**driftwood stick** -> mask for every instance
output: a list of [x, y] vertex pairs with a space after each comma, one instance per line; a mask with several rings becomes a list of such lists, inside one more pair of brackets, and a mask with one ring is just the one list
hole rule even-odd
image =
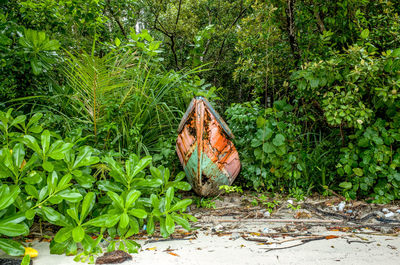
[[220, 219], [215, 221], [221, 223], [240, 222], [264, 222], [283, 223], [343, 223], [343, 221], [341, 220], [332, 220], [312, 219], [267, 219], [263, 218], [265, 219], [235, 219], [237, 220], [231, 219]]
[[322, 240], [324, 239], [328, 240], [330, 239], [339, 238], [337, 237], [329, 238], [329, 236], [319, 236], [321, 237], [317, 237], [306, 239], [301, 240], [301, 244], [300, 242], [299, 244], [286, 247], [272, 248], [263, 248], [266, 249], [266, 252], [274, 250], [278, 250], [291, 248], [306, 244], [307, 243], [318, 240]]
[[303, 240], [309, 241], [322, 239], [326, 239], [326, 236], [303, 236], [305, 237], [300, 237], [288, 239], [286, 239], [276, 242], [269, 242], [269, 244], [280, 244], [293, 241], [300, 240], [303, 242], [305, 241]]
[[308, 242], [302, 242], [298, 244], [285, 247], [273, 248], [264, 248], [266, 251], [267, 252], [274, 250], [278, 250], [287, 249], [303, 245]]
[[314, 239], [325, 238], [325, 236], [317, 235], [311, 235], [307, 236], [301, 236], [288, 239], [285, 239], [280, 241], [276, 241], [266, 242], [269, 240], [265, 238], [244, 237], [242, 238], [248, 241], [252, 241], [264, 243], [271, 244], [280, 244], [293, 241], [299, 240], [310, 239]]
[[143, 245], [145, 245], [149, 243], [153, 243], [162, 242], [171, 241], [188, 240], [192, 240], [197, 238], [195, 237], [187, 237], [185, 238], [169, 238], [163, 239], [165, 238], [161, 239], [149, 239], [145, 241]]

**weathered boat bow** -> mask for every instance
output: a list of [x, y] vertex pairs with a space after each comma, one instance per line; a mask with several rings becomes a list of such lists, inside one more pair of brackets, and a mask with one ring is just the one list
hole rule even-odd
[[182, 119], [178, 129], [178, 136], [176, 146], [176, 150], [189, 182], [192, 186], [195, 192], [202, 196], [212, 195], [217, 193], [220, 185], [231, 185], [240, 171], [240, 164], [238, 152], [231, 140], [234, 136], [227, 125], [204, 97], [196, 97], [191, 102], [185, 114]]

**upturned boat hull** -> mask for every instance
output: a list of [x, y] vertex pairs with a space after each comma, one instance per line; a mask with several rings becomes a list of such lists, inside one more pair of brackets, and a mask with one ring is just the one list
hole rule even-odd
[[231, 185], [239, 173], [240, 169], [240, 162], [238, 153], [234, 145], [230, 139], [234, 137], [227, 125], [204, 97], [196, 97], [191, 102], [179, 126], [176, 147], [177, 154], [184, 169], [189, 182], [196, 193], [202, 196], [206, 196], [216, 194], [219, 190], [219, 186], [224, 185]]

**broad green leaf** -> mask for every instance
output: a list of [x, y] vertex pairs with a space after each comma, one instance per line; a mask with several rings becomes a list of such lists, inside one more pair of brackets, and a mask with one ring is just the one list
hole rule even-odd
[[29, 233], [29, 229], [28, 226], [23, 223], [21, 224], [8, 223], [0, 222], [0, 234], [11, 237], [13, 237]]
[[143, 219], [147, 217], [147, 212], [145, 210], [141, 209], [133, 209], [129, 211], [129, 214], [138, 218], [139, 218]]
[[287, 150], [286, 151], [286, 146], [284, 145], [280, 146], [275, 148], [275, 153], [280, 156], [282, 156], [286, 154]]
[[393, 57], [400, 57], [400, 48], [398, 48], [394, 50], [393, 51], [391, 55]]
[[36, 215], [36, 211], [34, 209], [30, 209], [25, 212], [25, 216], [28, 220], [32, 220], [35, 216]]
[[257, 128], [261, 128], [264, 127], [265, 123], [266, 123], [266, 119], [261, 116], [258, 116], [256, 121], [257, 127]]
[[27, 176], [22, 179], [25, 183], [30, 184], [37, 184], [41, 182], [43, 180], [44, 172], [40, 171], [36, 171], [32, 170], [34, 171], [30, 171]]
[[54, 238], [55, 241], [59, 243], [61, 243], [71, 238], [72, 234], [72, 227], [63, 227], [65, 228], [61, 228], [56, 234]]
[[78, 211], [76, 203], [74, 206], [66, 210], [67, 214], [74, 219], [76, 223], [79, 223]]
[[77, 242], [77, 243], [82, 241], [85, 235], [85, 231], [84, 230], [81, 226], [79, 226], [75, 227], [72, 231], [72, 237], [75, 242]]
[[127, 214], [128, 213], [123, 213], [121, 216], [119, 226], [121, 228], [126, 228], [129, 222], [129, 218]]
[[69, 183], [72, 178], [72, 176], [69, 172], [68, 174], [64, 175], [58, 183], [57, 188], [57, 190], [63, 190], [70, 186], [70, 184]]
[[28, 122], [27, 126], [28, 128], [35, 124], [38, 121], [42, 118], [43, 114], [41, 113], [35, 113]]
[[46, 186], [44, 187], [40, 190], [39, 195], [38, 202], [41, 202], [44, 198], [48, 196], [48, 187]]
[[7, 208], [10, 205], [14, 202], [20, 192], [20, 191], [19, 187], [15, 186], [12, 186], [10, 187], [4, 184], [1, 186], [0, 187], [0, 210]]
[[[66, 152], [67, 152], [75, 145], [71, 143], [65, 143], [60, 140], [59, 140], [55, 142], [54, 142], [50, 148], [48, 154], [48, 156], [56, 160], [60, 160], [64, 158]], [[53, 146], [54, 144], [54, 148]]]
[[365, 183], [361, 183], [360, 186], [361, 190], [366, 191], [368, 190], [368, 185]]
[[12, 127], [18, 124], [21, 124], [25, 122], [26, 118], [26, 116], [25, 115], [21, 115], [19, 116], [18, 116], [11, 122], [10, 127]]
[[160, 201], [157, 196], [158, 195], [152, 194], [151, 193], [150, 197], [151, 204], [155, 210], [156, 209], [159, 207]]
[[43, 169], [47, 171], [48, 172], [52, 172], [54, 169], [54, 165], [53, 163], [49, 161], [46, 161], [43, 163], [42, 164]]
[[49, 130], [45, 130], [41, 135], [41, 141], [43, 155], [44, 153], [45, 155], [48, 151], [50, 146], [50, 132]]
[[107, 248], [107, 252], [111, 252], [115, 250], [116, 241], [112, 241], [108, 244]]
[[86, 226], [105, 227], [112, 227], [116, 225], [120, 219], [120, 216], [118, 215], [105, 214], [100, 216], [99, 216], [90, 220], [83, 225]]
[[82, 209], [80, 218], [80, 222], [84, 222], [83, 221], [87, 216], [89, 212], [93, 207], [95, 203], [95, 193], [93, 192], [89, 192], [85, 197], [82, 203]]
[[140, 197], [141, 193], [140, 191], [135, 190], [131, 190], [131, 192], [130, 190], [126, 196], [125, 207], [127, 209], [129, 209], [132, 205], [133, 207], [134, 202]]
[[43, 46], [42, 47], [43, 50], [50, 51], [54, 51], [59, 49], [60, 45], [61, 44], [57, 41], [59, 40], [50, 40], [46, 42], [45, 42]]
[[49, 190], [49, 194], [51, 194], [55, 192], [57, 186], [58, 180], [58, 176], [56, 171], [53, 171], [47, 178], [47, 185]]
[[361, 33], [361, 38], [366, 39], [368, 38], [369, 34], [369, 29], [364, 29]]
[[11, 223], [15, 224], [20, 223], [26, 219], [23, 212], [21, 211], [17, 213], [10, 216], [9, 215], [5, 216], [2, 217], [2, 223]]
[[70, 256], [78, 254], [77, 253], [77, 245], [72, 238], [67, 241], [68, 242], [70, 242], [67, 245], [65, 252], [65, 254]]
[[151, 188], [155, 188], [159, 187], [163, 185], [163, 180], [161, 179], [155, 178], [151, 178], [153, 179], [135, 179], [133, 183], [135, 183], [136, 186], [147, 187]]
[[351, 175], [352, 174], [352, 170], [350, 166], [349, 165], [345, 165], [344, 168], [344, 172], [345, 170], [346, 174]]
[[115, 163], [117, 162], [111, 157], [105, 157], [103, 160], [110, 166], [112, 170], [111, 171], [109, 174], [118, 182], [123, 183], [121, 184], [127, 185], [127, 181], [122, 167], [119, 163]]
[[379, 137], [374, 135], [372, 139], [377, 145], [383, 145], [384, 142], [383, 142], [382, 138]]
[[168, 211], [170, 207], [172, 201], [174, 197], [174, 189], [175, 188], [171, 187], [169, 188], [168, 188], [166, 192], [165, 203], [165, 210]]
[[363, 176], [363, 170], [360, 168], [354, 168], [352, 169], [354, 173], [358, 176]]
[[123, 190], [118, 184], [107, 180], [101, 180], [96, 182], [99, 190], [105, 191], [122, 192]]
[[133, 240], [124, 239], [126, 240], [123, 240], [125, 243], [128, 253], [138, 253], [138, 247]]
[[130, 218], [129, 223], [130, 228], [126, 234], [125, 233], [125, 238], [127, 238], [135, 234], [138, 234], [139, 232], [139, 224], [137, 220], [135, 219], [137, 218]]
[[23, 139], [23, 143], [28, 147], [37, 153], [42, 156], [42, 151], [38, 144], [36, 140], [33, 136], [28, 135], [24, 135]]
[[19, 243], [10, 239], [0, 238], [0, 249], [2, 250], [9, 255], [14, 256], [22, 256], [25, 252], [25, 250], [23, 246]]
[[46, 218], [53, 223], [55, 223], [62, 219], [62, 217], [61, 213], [57, 212], [57, 211], [50, 207], [42, 207], [41, 206], [40, 211], [42, 211]]
[[75, 192], [68, 190], [64, 190], [66, 191], [58, 194], [57, 194], [59, 197], [67, 201], [72, 202], [77, 202], [81, 201], [83, 197], [82, 196], [79, 192]]
[[179, 201], [169, 209], [169, 212], [177, 211], [178, 210], [182, 210], [184, 209], [191, 204], [192, 204], [192, 200], [190, 199], [184, 199]]
[[74, 169], [80, 167], [84, 166], [88, 166], [99, 162], [99, 158], [97, 157], [93, 157], [91, 156], [93, 152], [93, 148], [89, 147], [90, 146], [85, 146], [84, 148], [80, 150], [79, 154], [76, 159], [73, 166]]
[[165, 219], [164, 217], [160, 217], [159, 219], [160, 225], [160, 232], [161, 236], [165, 238], [169, 237], [170, 233], [169, 234], [166, 228], [166, 224]]
[[352, 188], [352, 183], [350, 182], [343, 182], [339, 184], [340, 187], [347, 190]]
[[122, 198], [115, 193], [111, 191], [108, 191], [107, 194], [113, 201], [117, 206], [118, 207], [123, 210], [124, 208], [124, 204]]
[[20, 265], [30, 265], [30, 255], [25, 255], [22, 260]]
[[173, 218], [168, 214], [166, 214], [165, 224], [166, 232], [167, 230], [168, 234], [172, 234], [174, 232], [175, 228], [175, 224]]
[[168, 168], [165, 168], [163, 172], [163, 181], [164, 183], [168, 183], [170, 175], [170, 172]]
[[95, 240], [90, 237], [89, 235], [85, 234], [83, 240], [81, 242], [82, 246], [84, 250], [90, 253], [98, 244], [95, 245]]
[[121, 42], [119, 39], [120, 38], [115, 38], [115, 44], [118, 48], [120, 46]]
[[43, 127], [39, 125], [36, 126], [34, 126], [30, 127], [28, 131], [30, 132], [39, 134], [41, 131], [42, 133]]
[[77, 175], [74, 174], [77, 172], [77, 170], [76, 169], [73, 173], [74, 175], [74, 179], [78, 182], [78, 184], [84, 188], [89, 189], [91, 188], [93, 184], [96, 180], [94, 177], [89, 174], [84, 173]]
[[40, 62], [39, 62], [37, 58], [33, 58], [30, 60], [32, 71], [34, 75], [38, 75], [42, 73], [42, 67]]
[[183, 227], [184, 229], [189, 230], [191, 229], [190, 223], [185, 219], [181, 217], [174, 213], [172, 213], [171, 216], [175, 222]]
[[152, 235], [154, 233], [155, 229], [155, 227], [153, 215], [149, 215], [147, 219], [147, 223], [146, 230], [149, 235]]
[[142, 158], [134, 168], [134, 169], [130, 177], [133, 178], [135, 176], [150, 164], [152, 160], [152, 158], [151, 156], [147, 156], [143, 158]]
[[182, 181], [176, 181], [178, 182], [173, 181], [175, 182], [170, 182], [172, 186], [173, 187], [179, 190], [189, 191], [192, 188], [190, 184], [186, 182]]
[[273, 153], [275, 150], [274, 144], [273, 146], [271, 143], [267, 142], [265, 142], [263, 145], [263, 151], [266, 153]]
[[27, 184], [29, 185], [25, 185], [25, 190], [27, 194], [35, 198], [36, 199], [38, 199], [39, 195], [39, 194], [35, 186], [31, 185]]
[[25, 155], [25, 151], [24, 146], [22, 143], [17, 143], [14, 147], [12, 152], [14, 163], [14, 164], [17, 168], [21, 168], [21, 166], [24, 160]]
[[162, 175], [160, 170], [157, 168], [152, 166], [151, 168], [150, 166], [150, 171], [152, 176], [155, 178], [162, 179]]
[[186, 175], [185, 172], [182, 171], [180, 172], [176, 175], [175, 180], [176, 182], [180, 181], [185, 178]]
[[272, 141], [272, 143], [276, 146], [282, 146], [284, 143], [285, 139], [284, 135], [280, 134], [277, 134]]

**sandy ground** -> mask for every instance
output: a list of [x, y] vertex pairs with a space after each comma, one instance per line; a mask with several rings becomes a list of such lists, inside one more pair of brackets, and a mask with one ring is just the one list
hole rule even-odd
[[[122, 263], [123, 265], [144, 264], [205, 264], [209, 265], [216, 264], [264, 264], [343, 264], [350, 265], [369, 264], [400, 265], [400, 205], [373, 205], [362, 202], [347, 203], [342, 211], [337, 210], [340, 201], [336, 198], [328, 200], [319, 201], [311, 200], [311, 208], [304, 203], [299, 205], [300, 210], [296, 210], [285, 202], [280, 203], [270, 214], [263, 205], [254, 206], [244, 201], [243, 197], [229, 197], [217, 202], [217, 209], [192, 208], [192, 214], [198, 218], [199, 222], [195, 224], [196, 230], [190, 233], [180, 230], [174, 235], [175, 239], [145, 238], [135, 240], [142, 245], [138, 254], [132, 254], [133, 260]], [[49, 250], [49, 243], [34, 241], [31, 246], [39, 251], [39, 256], [33, 259], [33, 265], [72, 265], [77, 263], [73, 261], [73, 257], [62, 255], [50, 255]]]
[[[292, 248], [272, 250], [268, 251], [267, 248], [286, 247], [298, 244], [298, 242], [289, 242], [281, 244], [261, 245], [256, 242], [248, 241], [240, 237], [235, 240], [231, 235], [222, 236], [212, 235], [207, 235], [203, 232], [199, 233], [197, 239], [189, 240], [180, 240], [150, 243], [143, 245], [138, 254], [133, 254], [133, 261], [124, 262], [123, 265], [136, 264], [228, 264], [264, 264], [356, 264], [375, 264], [396, 265], [400, 264], [400, 238], [392, 236], [372, 235], [361, 234], [360, 238], [354, 237], [354, 233], [330, 232], [322, 232], [320, 227], [314, 228], [319, 235], [337, 235], [339, 238], [314, 241]], [[39, 251], [40, 255], [34, 259], [34, 265], [67, 265], [76, 264], [71, 257], [63, 255], [49, 255], [48, 243], [36, 243], [32, 245]], [[348, 239], [358, 242], [348, 243]]]

